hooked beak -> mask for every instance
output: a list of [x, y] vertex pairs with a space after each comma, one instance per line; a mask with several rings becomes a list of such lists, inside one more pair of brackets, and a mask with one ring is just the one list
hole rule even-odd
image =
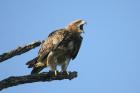
[[85, 33], [83, 27], [83, 26], [88, 24], [87, 23], [86, 21], [82, 21], [81, 25], [82, 29], [82, 33]]

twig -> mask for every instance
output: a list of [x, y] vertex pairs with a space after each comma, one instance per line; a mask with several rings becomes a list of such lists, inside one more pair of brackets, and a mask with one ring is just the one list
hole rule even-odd
[[22, 47], [19, 47], [15, 49], [8, 52], [4, 53], [0, 55], [0, 62], [2, 62], [8, 59], [13, 57], [24, 53], [34, 48], [39, 46], [41, 43], [41, 41], [36, 41], [34, 42], [33, 42]]
[[54, 72], [42, 72], [44, 73], [30, 75], [20, 76], [13, 77], [13, 76], [8, 78], [1, 81], [0, 82], [0, 91], [3, 89], [14, 86], [21, 84], [30, 83], [42, 81], [42, 82], [49, 81], [57, 80], [68, 79], [70, 80], [77, 77], [77, 72], [73, 71], [75, 72], [69, 72], [69, 74], [68, 74], [65, 72], [57, 72], [57, 76], [55, 76]]

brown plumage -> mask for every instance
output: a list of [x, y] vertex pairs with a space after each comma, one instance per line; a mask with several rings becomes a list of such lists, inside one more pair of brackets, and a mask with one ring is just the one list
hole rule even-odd
[[33, 69], [31, 73], [32, 74], [40, 72], [42, 69], [48, 66], [50, 66], [50, 67], [52, 71], [56, 71], [57, 69], [57, 65], [60, 65], [62, 71], [66, 71], [66, 70], [71, 59], [75, 59], [79, 51], [81, 44], [83, 38], [82, 38], [81, 34], [83, 31], [83, 26], [85, 23], [85, 21], [81, 20], [76, 20], [65, 27], [65, 28], [57, 30], [49, 34], [48, 39], [47, 39], [43, 42], [39, 51], [38, 56], [37, 62], [27, 64], [31, 67], [33, 67]]

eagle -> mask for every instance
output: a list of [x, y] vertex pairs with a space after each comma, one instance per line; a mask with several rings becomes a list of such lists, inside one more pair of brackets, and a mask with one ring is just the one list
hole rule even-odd
[[81, 35], [83, 33], [84, 33], [83, 27], [86, 22], [86, 21], [79, 19], [74, 21], [69, 24], [64, 28], [56, 30], [49, 34], [47, 39], [41, 44], [41, 47], [38, 53], [38, 57], [36, 62], [31, 62], [27, 63], [28, 67], [32, 67], [34, 69], [31, 72], [31, 74], [35, 74], [40, 72], [43, 69], [47, 67], [50, 67], [50, 70], [54, 72], [55, 72], [55, 76], [57, 72], [57, 67], [58, 65], [61, 66], [61, 70], [62, 72], [65, 71], [67, 72], [67, 68], [69, 64], [70, 60], [74, 60], [76, 57], [79, 51], [83, 38]]

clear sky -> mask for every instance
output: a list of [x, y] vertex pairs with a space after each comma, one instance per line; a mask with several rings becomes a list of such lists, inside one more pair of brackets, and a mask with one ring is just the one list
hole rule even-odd
[[[68, 23], [76, 19], [83, 19], [87, 21], [87, 25], [85, 27], [85, 34], [83, 34], [84, 39], [79, 53], [76, 59], [71, 62], [67, 70], [74, 71], [78, 71], [78, 77], [70, 81], [66, 80], [49, 82], [41, 82], [21, 85], [3, 90], [1, 93], [65, 93], [140, 93], [140, 0], [0, 0], [0, 54], [7, 51], [15, 48], [21, 45], [27, 44], [35, 40], [41, 40], [46, 39], [49, 33], [56, 29], [65, 27]], [[10, 76], [16, 76], [25, 75], [30, 73], [31, 69], [28, 69], [25, 63], [29, 60], [36, 56], [39, 48], [37, 48], [29, 52], [20, 56], [15, 57], [6, 61], [7, 62], [0, 63], [0, 80], [1, 80]], [[48, 69], [43, 70], [47, 71]]]

